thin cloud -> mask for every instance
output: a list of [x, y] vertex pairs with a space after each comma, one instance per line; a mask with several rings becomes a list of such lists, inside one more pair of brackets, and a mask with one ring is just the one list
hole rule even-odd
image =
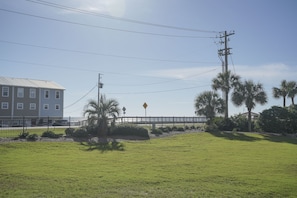
[[214, 66], [210, 67], [205, 67], [187, 68], [183, 68], [167, 69], [155, 70], [147, 73], [147, 75], [157, 77], [167, 78], [180, 79], [190, 79], [203, 78], [203, 79], [207, 78], [211, 78], [213, 77], [219, 72], [220, 68], [219, 66]]
[[296, 80], [297, 72], [297, 71], [296, 67], [289, 66], [282, 63], [274, 63], [272, 64], [253, 66], [241, 65], [235, 66], [236, 70], [236, 73], [244, 79], [250, 79], [256, 81], [254, 82], [259, 82], [264, 84], [276, 86], [284, 79], [289, 80]]

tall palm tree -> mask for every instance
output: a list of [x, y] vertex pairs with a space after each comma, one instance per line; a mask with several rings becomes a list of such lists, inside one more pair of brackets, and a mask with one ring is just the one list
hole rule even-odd
[[289, 81], [288, 84], [288, 97], [290, 97], [292, 102], [292, 105], [296, 105], [294, 103], [294, 98], [297, 93], [297, 83], [294, 81]]
[[284, 79], [281, 83], [280, 87], [279, 88], [277, 87], [273, 87], [273, 95], [276, 99], [277, 98], [283, 97], [283, 107], [287, 106], [286, 105], [286, 97], [288, 96], [289, 90], [289, 85], [287, 81], [285, 80]]
[[252, 109], [256, 106], [256, 102], [262, 105], [266, 103], [267, 101], [267, 96], [263, 88], [263, 85], [259, 83], [255, 85], [253, 81], [245, 81], [243, 84], [241, 83], [235, 88], [233, 93], [232, 94], [232, 99], [233, 103], [237, 106], [241, 106], [243, 103], [247, 107], [248, 113], [248, 128], [250, 132], [251, 130], [251, 113]]
[[228, 106], [229, 94], [230, 90], [236, 86], [239, 82], [240, 78], [240, 76], [233, 74], [232, 74], [230, 70], [228, 71], [223, 73], [219, 73], [216, 78], [215, 77], [212, 81], [212, 88], [216, 91], [219, 89], [223, 91], [225, 95], [225, 108], [226, 106], [225, 113], [225, 119], [229, 118], [228, 117]]
[[120, 112], [119, 103], [114, 99], [107, 99], [103, 94], [100, 99], [99, 104], [94, 100], [90, 100], [86, 106], [85, 110], [84, 111], [84, 115], [87, 115], [88, 120], [89, 124], [93, 124], [93, 126], [96, 122], [98, 126], [98, 136], [106, 137], [108, 129], [108, 124], [110, 119], [114, 119], [118, 116]]
[[224, 102], [224, 100], [220, 98], [219, 97], [217, 93], [212, 91], [205, 91], [197, 96], [195, 100], [195, 106], [197, 115], [205, 115], [211, 122], [214, 117], [215, 117], [216, 113], [223, 113], [225, 109]]

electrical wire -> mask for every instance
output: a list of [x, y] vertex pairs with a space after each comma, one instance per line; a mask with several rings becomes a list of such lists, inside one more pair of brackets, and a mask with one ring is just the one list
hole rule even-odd
[[219, 33], [218, 31], [214, 31], [198, 29], [188, 28], [173, 26], [161, 24], [152, 23], [148, 22], [131, 19], [119, 17], [112, 16], [104, 14], [102, 14], [86, 10], [80, 9], [75, 8], [59, 4], [41, 0], [26, 0], [33, 3], [34, 3], [52, 7], [70, 11], [79, 13], [88, 14], [90, 15], [102, 17], [110, 19], [123, 21], [133, 23], [158, 27], [172, 29], [187, 31], [201, 32], [208, 33]]
[[148, 58], [144, 57], [128, 56], [117, 55], [100, 53], [94, 52], [84, 51], [61, 48], [52, 47], [36, 45], [24, 43], [1, 40], [0, 41], [0, 42], [5, 43], [17, 45], [27, 46], [36, 48], [40, 48], [52, 50], [68, 52], [84, 54], [94, 55], [110, 57], [118, 58], [131, 59], [141, 60], [150, 61], [165, 62], [184, 63], [211, 63], [213, 64], [217, 62], [211, 62], [195, 61], [179, 60], [161, 59]]
[[84, 95], [73, 103], [69, 105], [64, 107], [64, 109], [68, 108], [76, 104], [84, 98], [94, 90], [97, 86], [97, 83], [95, 86]]
[[[119, 75], [124, 76], [122, 75], [132, 76], [152, 78], [162, 78], [160, 77], [152, 76], [137, 74], [126, 73], [118, 72], [111, 72], [94, 70], [90, 69], [86, 69], [82, 67], [70, 67], [54, 65], [45, 64], [37, 63], [22, 61], [6, 59], [0, 58], [0, 61], [2, 61], [14, 63], [26, 64], [39, 66], [53, 68], [71, 70], [84, 71], [88, 72], [97, 73], [102, 73], [106, 74]], [[185, 79], [174, 79], [172, 80], [168, 80], [160, 82], [157, 82], [145, 84], [129, 84], [131, 85], [123, 84], [117, 84], [109, 83], [109, 85], [114, 86], [126, 86], [124, 87], [130, 86], [128, 87], [137, 86], [145, 86], [161, 84], [170, 83], [170, 82], [183, 80]], [[190, 78], [204, 74], [218, 69], [216, 68], [212, 69], [211, 69], [202, 73], [197, 74], [189, 76], [188, 78]]]
[[155, 36], [169, 37], [180, 38], [215, 38], [213, 37], [192, 36], [174, 35], [165, 34], [153, 33], [149, 32], [145, 32], [129, 30], [114, 28], [107, 27], [101, 26], [93, 25], [82, 23], [64, 20], [53, 18], [36, 15], [26, 13], [22, 12], [16, 11], [0, 8], [0, 11], [3, 11], [16, 14], [32, 17], [41, 19], [53, 21], [58, 22], [66, 23], [74, 25], [78, 25], [86, 27], [96, 28], [109, 30], [118, 31], [122, 32], [139, 34]]
[[123, 92], [107, 93], [108, 94], [126, 95], [131, 95], [131, 94], [135, 95], [138, 94], [136, 95], [141, 94], [151, 94], [160, 93], [171, 92], [184, 90], [193, 89], [197, 88], [202, 87], [210, 86], [210, 84], [206, 85], [205, 85], [190, 87], [176, 89], [162, 90], [156, 91], [140, 92]]

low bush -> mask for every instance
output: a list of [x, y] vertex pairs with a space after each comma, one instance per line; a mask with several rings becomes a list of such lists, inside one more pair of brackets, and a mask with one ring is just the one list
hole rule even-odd
[[179, 127], [175, 130], [178, 131], [185, 131], [185, 128], [183, 127]]
[[159, 127], [158, 129], [162, 132], [167, 133], [171, 131], [171, 128], [169, 127]]
[[30, 133], [26, 131], [22, 131], [19, 135], [18, 137], [21, 139], [26, 139], [29, 134]]
[[162, 130], [159, 128], [155, 129], [152, 129], [151, 134], [159, 135], [163, 134]]
[[26, 137], [27, 141], [36, 141], [38, 139], [38, 135], [36, 134], [31, 134]]
[[56, 134], [52, 131], [46, 131], [42, 133], [41, 137], [54, 138], [58, 138], [61, 136], [57, 134]]
[[134, 125], [122, 124], [124, 125], [119, 125], [114, 127], [110, 132], [110, 135], [114, 135], [129, 136], [134, 136], [147, 137], [147, 138], [149, 137], [148, 130], [142, 127], [141, 127]]
[[218, 126], [215, 124], [208, 124], [207, 126], [206, 124], [205, 131], [206, 132], [218, 132], [219, 130]]
[[297, 132], [297, 105], [293, 106], [287, 107], [286, 108], [275, 106], [274, 106], [269, 109], [265, 110], [260, 114], [259, 121], [259, 125], [262, 130], [266, 132], [283, 133], [287, 133], [292, 134]]
[[87, 138], [91, 135], [90, 134], [87, 130], [86, 128], [82, 127], [77, 129], [73, 132], [72, 137], [77, 138]]
[[226, 119], [223, 117], [216, 117], [213, 119], [211, 124], [215, 124], [218, 128], [218, 130], [223, 131], [232, 131], [235, 127], [234, 121], [233, 123], [232, 120], [228, 118]]
[[64, 130], [66, 131], [65, 132], [66, 136], [70, 136], [70, 138], [73, 134], [75, 130], [74, 128], [68, 128]]

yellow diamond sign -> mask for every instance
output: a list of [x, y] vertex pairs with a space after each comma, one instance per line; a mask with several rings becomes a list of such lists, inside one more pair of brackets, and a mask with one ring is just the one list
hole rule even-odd
[[146, 109], [148, 105], [147, 105], [146, 101], [143, 105], [144, 108]]

